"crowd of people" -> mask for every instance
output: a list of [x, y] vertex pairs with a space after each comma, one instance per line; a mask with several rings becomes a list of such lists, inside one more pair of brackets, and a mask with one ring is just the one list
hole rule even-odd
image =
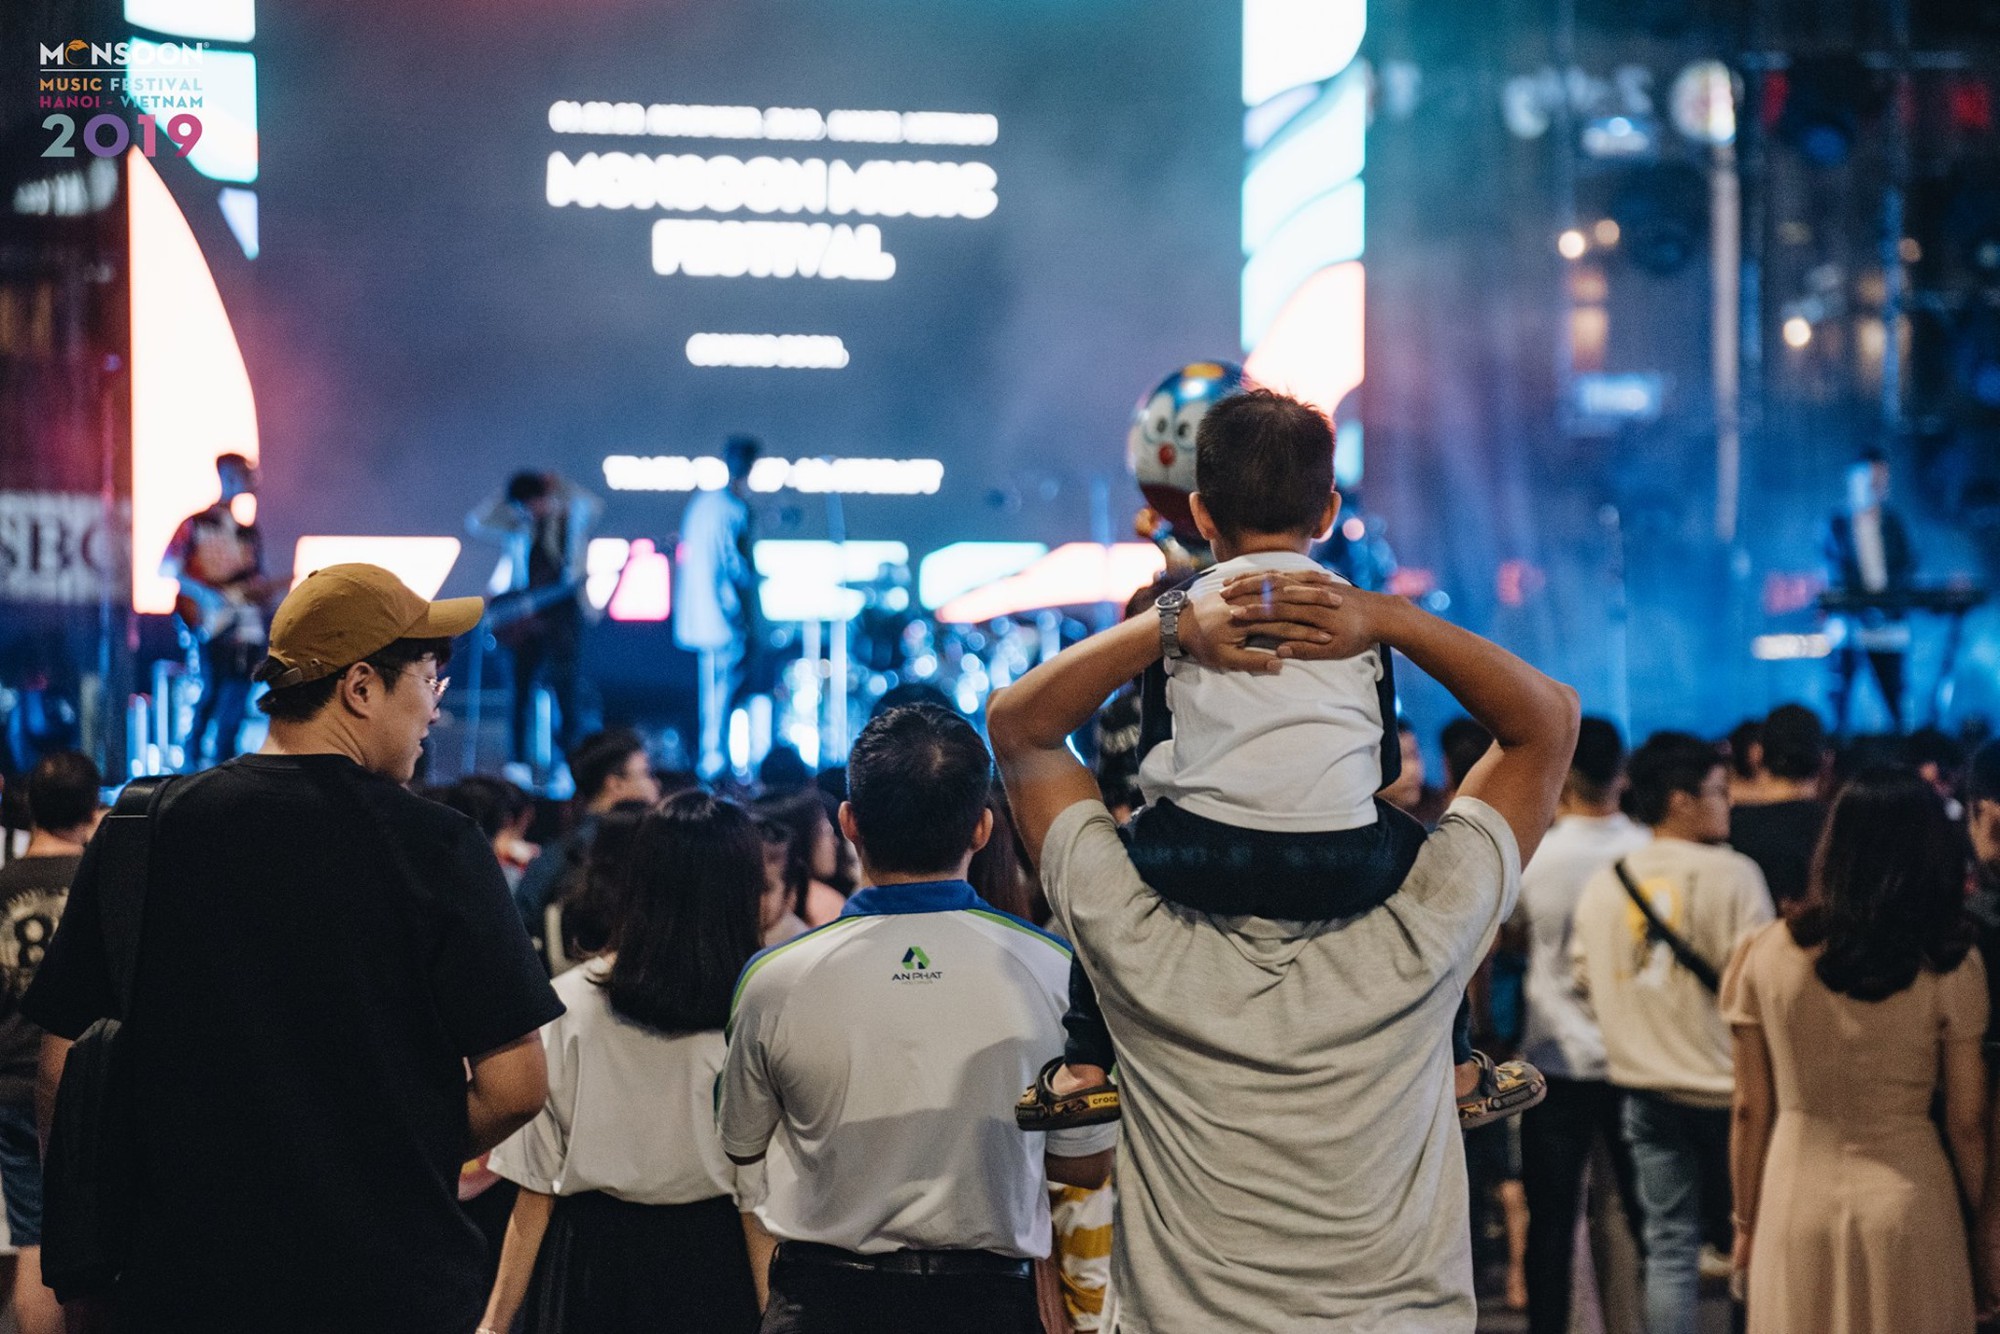
[[[1732, 1286], [1756, 1334], [1966, 1330], [2000, 1303], [1987, 955], [2000, 948], [2000, 744], [1969, 755], [1937, 736], [1836, 749], [1811, 710], [1788, 705], [1721, 738], [1660, 731], [1633, 747], [1568, 688], [1475, 634], [1321, 572], [1304, 551], [1338, 516], [1325, 418], [1262, 390], [1220, 402], [1201, 424], [1195, 516], [1218, 563], [1136, 597], [1120, 624], [1059, 654], [992, 699], [984, 734], [941, 697], [887, 697], [840, 765], [818, 774], [773, 765], [752, 788], [656, 769], [637, 732], [604, 730], [569, 746], [575, 798], [554, 813], [500, 777], [412, 786], [456, 638], [480, 619], [478, 599], [427, 602], [374, 566], [323, 569], [286, 597], [256, 671], [271, 732], [261, 751], [98, 805], [99, 774], [81, 755], [48, 756], [26, 783], [33, 834], [0, 871], [0, 1172], [22, 1330], [413, 1330], [418, 1332], [1244, 1330], [1471, 1331], [1487, 1240], [1531, 1331], [1563, 1334], [1586, 1303], [1609, 1334], [1693, 1332], [1704, 1290]], [[1437, 786], [1393, 692], [1399, 658], [1454, 697]], [[82, 1130], [77, 1106], [108, 1096], [117, 1114]]]

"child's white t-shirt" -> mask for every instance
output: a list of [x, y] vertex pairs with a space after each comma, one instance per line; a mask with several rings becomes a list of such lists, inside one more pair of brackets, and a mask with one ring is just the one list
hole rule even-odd
[[[1286, 661], [1278, 672], [1269, 675], [1207, 670], [1186, 659], [1168, 663], [1167, 699], [1173, 716], [1172, 737], [1155, 746], [1142, 762], [1138, 783], [1149, 804], [1166, 798], [1184, 810], [1234, 827], [1283, 832], [1326, 832], [1361, 827], [1375, 822], [1373, 795], [1381, 785], [1380, 649], [1338, 661]], [[1255, 553], [1216, 565], [1189, 587], [1190, 597], [1207, 592], [1239, 574], [1256, 571], [1303, 571], [1323, 568], [1302, 553]]]

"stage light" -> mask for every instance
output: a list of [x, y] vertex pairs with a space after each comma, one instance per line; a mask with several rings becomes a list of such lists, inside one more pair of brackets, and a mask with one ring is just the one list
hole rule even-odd
[[[585, 596], [590, 605], [600, 611], [606, 608], [616, 590], [633, 545], [628, 540], [620, 538], [592, 538], [587, 545], [585, 565], [586, 575]], [[497, 584], [495, 591], [504, 591], [511, 580], [512, 562], [503, 557], [498, 573], [504, 581]]]
[[1328, 182], [1358, 177], [1364, 168], [1369, 85], [1364, 70], [1355, 66], [1342, 74], [1327, 95], [1312, 100], [1254, 153], [1246, 169], [1242, 205], [1242, 247], [1247, 256], [1266, 244], [1293, 213], [1326, 190]]
[[1580, 230], [1569, 229], [1562, 232], [1557, 239], [1557, 249], [1564, 258], [1574, 260], [1581, 259], [1588, 249], [1587, 237]]
[[772, 622], [847, 621], [857, 615], [865, 604], [865, 594], [850, 585], [877, 579], [883, 566], [908, 565], [908, 545], [891, 541], [853, 541], [842, 543], [808, 540], [757, 541], [753, 549], [753, 564], [763, 580], [759, 599], [765, 619]]
[[1794, 315], [1784, 321], [1782, 332], [1784, 340], [1793, 349], [1804, 349], [1811, 343], [1814, 333], [1812, 324], [1802, 316]]
[[[257, 179], [259, 168], [256, 57], [248, 53], [208, 49], [199, 65], [189, 66], [181, 77], [198, 82], [202, 133], [186, 159], [199, 173], [218, 181], [248, 183]], [[161, 52], [163, 44], [136, 38], [131, 43], [134, 64], [140, 63], [141, 52]], [[172, 112], [164, 107], [160, 112], [163, 118]]]
[[230, 320], [201, 249], [184, 215], [149, 159], [135, 149], [128, 154], [130, 291], [133, 606], [140, 613], [173, 611], [177, 585], [157, 572], [161, 555], [180, 521], [216, 499], [215, 457], [232, 451], [257, 461], [259, 437], [254, 394]]
[[1722, 61], [1710, 59], [1689, 64], [1674, 81], [1669, 99], [1675, 124], [1682, 134], [1698, 143], [1720, 145], [1733, 142], [1736, 132], [1736, 82], [1734, 73]]
[[1332, 416], [1342, 399], [1362, 382], [1364, 371], [1365, 272], [1359, 261], [1350, 261], [1313, 273], [1278, 313], [1245, 363], [1246, 373], [1258, 384], [1296, 397]]
[[991, 582], [1019, 572], [1047, 553], [1046, 545], [1036, 542], [996, 542], [964, 541], [950, 544], [925, 556], [918, 568], [918, 589], [920, 604], [927, 610], [934, 610], [955, 598]]
[[421, 597], [434, 598], [454, 566], [462, 545], [456, 537], [422, 536], [311, 535], [298, 538], [293, 557], [293, 587], [316, 570], [341, 563], [369, 563], [386, 568]]
[[1366, 7], [1363, 0], [1244, 0], [1242, 37], [1243, 53], [1242, 97], [1245, 107], [1256, 107], [1273, 96], [1298, 85], [1323, 81], [1342, 71], [1354, 60], [1366, 31]]
[[1753, 658], [1762, 661], [1777, 661], [1807, 659], [1821, 659], [1829, 656], [1832, 647], [1830, 637], [1823, 633], [1805, 634], [1767, 634], [1752, 638], [1751, 649]]
[[247, 258], [255, 261], [260, 252], [258, 196], [255, 191], [236, 187], [224, 187], [218, 193], [218, 202], [221, 212]]
[[255, 36], [254, 0], [124, 0], [124, 15], [127, 22], [176, 37], [249, 43]]
[[1242, 344], [1247, 349], [1256, 349], [1283, 309], [1306, 282], [1325, 269], [1360, 258], [1364, 245], [1365, 196], [1363, 184], [1358, 178], [1337, 186], [1296, 210], [1246, 261], [1242, 275]]
[[1105, 546], [1084, 541], [1062, 545], [1022, 571], [951, 600], [937, 610], [938, 619], [945, 623], [973, 624], [1053, 607], [1095, 604], [1120, 604], [1159, 575], [1166, 562], [1158, 548], [1149, 543], [1122, 543]]
[[1592, 236], [1598, 245], [1609, 248], [1618, 244], [1621, 234], [1620, 226], [1615, 220], [1607, 218], [1597, 221], [1592, 230]]
[[1341, 534], [1347, 541], [1352, 542], [1360, 541], [1365, 535], [1366, 529], [1364, 521], [1359, 516], [1352, 516], [1345, 520], [1341, 526]]
[[662, 622], [668, 619], [671, 609], [672, 580], [669, 559], [648, 539], [637, 539], [631, 543], [628, 557], [607, 607], [608, 618], [621, 622]]

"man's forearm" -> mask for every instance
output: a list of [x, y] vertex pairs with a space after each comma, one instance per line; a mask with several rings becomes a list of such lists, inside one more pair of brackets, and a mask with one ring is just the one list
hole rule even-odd
[[1109, 696], [1156, 661], [1160, 654], [1158, 620], [1144, 614], [1125, 621], [1078, 644], [1036, 668], [995, 696], [989, 710], [989, 738], [998, 757], [1062, 748], [1070, 735], [1088, 723]]

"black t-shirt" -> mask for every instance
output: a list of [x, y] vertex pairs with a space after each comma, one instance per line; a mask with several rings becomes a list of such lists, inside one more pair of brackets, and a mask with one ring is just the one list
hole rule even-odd
[[1811, 861], [1826, 817], [1827, 805], [1817, 800], [1807, 799], [1734, 807], [1731, 813], [1730, 846], [1755, 861], [1763, 873], [1776, 906], [1799, 900], [1806, 895]]
[[[470, 820], [334, 755], [242, 757], [173, 785], [156, 816], [129, 1039], [143, 1201], [121, 1302], [140, 1329], [415, 1331], [464, 1334], [476, 1324], [487, 1293], [483, 1241], [456, 1205], [457, 1171], [469, 1155], [465, 1060], [532, 1032], [563, 1011], [521, 928], [490, 845]], [[63, 922], [22, 1008], [48, 1031], [71, 1039], [112, 1009], [93, 854], [87, 850]]]
[[42, 1031], [21, 1013], [19, 1004], [46, 952], [62, 914], [66, 896], [80, 865], [80, 855], [23, 857], [0, 868], [0, 1105], [32, 1106]]

